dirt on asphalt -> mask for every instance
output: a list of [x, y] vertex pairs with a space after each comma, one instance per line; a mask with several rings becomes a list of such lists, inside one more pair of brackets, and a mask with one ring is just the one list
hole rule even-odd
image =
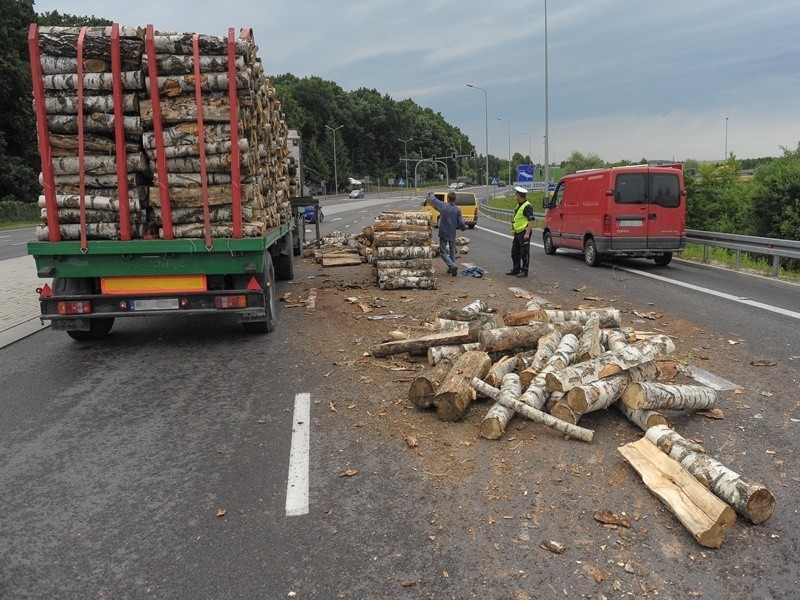
[[[781, 445], [780, 439], [798, 428], [790, 418], [800, 407], [800, 397], [784, 398], [779, 391], [796, 384], [796, 372], [791, 365], [770, 364], [769, 357], [751, 355], [745, 340], [723, 339], [700, 324], [668, 313], [658, 306], [639, 306], [625, 298], [605, 297], [593, 289], [565, 289], [554, 282], [502, 276], [450, 277], [438, 270], [438, 290], [379, 290], [369, 265], [326, 269], [308, 258], [297, 264], [297, 276], [282, 299], [285, 310], [302, 311], [314, 333], [304, 351], [317, 355], [333, 393], [324, 411], [329, 424], [383, 440], [426, 485], [458, 508], [463, 538], [470, 544], [478, 544], [485, 562], [475, 585], [501, 582], [516, 600], [539, 597], [721, 597], [708, 590], [733, 591], [755, 598], [785, 597], [765, 580], [781, 560], [791, 564], [798, 553], [785, 529], [796, 518], [798, 474], [787, 467], [798, 462], [792, 445]], [[445, 308], [458, 308], [482, 298], [493, 312], [501, 314], [523, 311], [527, 300], [508, 288], [523, 288], [564, 309], [614, 307], [621, 311], [623, 326], [670, 336], [677, 350], [662, 366], [661, 378], [680, 383], [696, 383], [677, 367], [689, 364], [741, 385], [718, 393], [722, 419], [668, 410], [666, 414], [680, 434], [703, 445], [710, 454], [749, 478], [766, 484], [778, 500], [775, 518], [757, 527], [740, 517], [719, 551], [700, 547], [646, 487], [616, 449], [644, 434], [614, 408], [584, 415], [579, 424], [595, 431], [593, 444], [581, 443], [516, 415], [500, 440], [481, 439], [478, 426], [492, 403], [484, 398], [472, 403], [462, 422], [441, 422], [434, 411], [417, 409], [407, 398], [412, 378], [429, 368], [426, 358], [403, 354], [377, 359], [369, 351], [399, 330], [413, 337], [430, 331], [427, 327]], [[547, 595], [530, 592], [531, 574], [519, 569], [496, 570], [501, 556], [533, 553], [544, 567], [562, 573], [549, 579]], [[627, 518], [628, 526], [602, 522], [594, 517], [603, 511]]]

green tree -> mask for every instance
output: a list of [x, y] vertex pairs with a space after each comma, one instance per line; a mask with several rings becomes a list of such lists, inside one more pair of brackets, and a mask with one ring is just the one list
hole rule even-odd
[[573, 151], [572, 154], [560, 165], [564, 170], [564, 174], [571, 174], [581, 170], [599, 168], [606, 166], [605, 162], [597, 155], [593, 154], [584, 154], [578, 151]]
[[796, 150], [783, 149], [784, 155], [756, 169], [750, 192], [750, 209], [749, 214], [753, 235], [794, 240], [800, 239], [800, 142]]
[[747, 217], [749, 206], [747, 182], [743, 182], [739, 175], [741, 167], [732, 153], [726, 162], [720, 164], [708, 163], [688, 163], [684, 165], [685, 184], [687, 191], [687, 227], [691, 229], [731, 233], [748, 234], [750, 230]]
[[35, 18], [32, 0], [0, 0], [0, 88], [0, 184], [0, 200], [36, 201], [39, 191], [37, 179], [39, 164], [31, 99], [30, 73], [27, 56], [27, 32], [30, 24]]

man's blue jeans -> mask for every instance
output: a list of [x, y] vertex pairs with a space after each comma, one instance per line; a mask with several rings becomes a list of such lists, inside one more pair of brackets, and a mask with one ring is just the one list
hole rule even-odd
[[455, 260], [456, 254], [456, 244], [455, 240], [445, 240], [440, 238], [439, 254], [449, 269], [456, 266]]

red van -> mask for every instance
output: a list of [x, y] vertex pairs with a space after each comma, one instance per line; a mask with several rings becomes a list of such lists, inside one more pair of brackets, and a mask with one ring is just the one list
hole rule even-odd
[[686, 238], [685, 229], [686, 195], [681, 164], [659, 166], [637, 165], [588, 170], [565, 176], [558, 183], [554, 195], [547, 206], [543, 235], [544, 251], [551, 256], [560, 247], [582, 250], [588, 266], [597, 266], [608, 254], [652, 258], [657, 265], [664, 266], [670, 262], [674, 253], [684, 250]]

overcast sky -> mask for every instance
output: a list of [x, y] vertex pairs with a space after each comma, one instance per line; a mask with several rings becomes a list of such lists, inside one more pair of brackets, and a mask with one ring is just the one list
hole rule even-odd
[[[649, 159], [723, 160], [726, 148], [740, 159], [781, 155], [780, 146], [795, 149], [800, 141], [800, 6], [796, 0], [582, 0], [551, 0], [547, 6], [547, 34], [550, 161], [561, 161], [574, 151], [597, 154], [607, 161]], [[467, 134], [480, 153], [485, 150], [487, 121], [489, 152], [501, 158], [512, 152], [530, 153], [536, 162], [544, 158], [545, 110], [545, 0], [507, 0], [498, 3], [474, 0], [300, 0], [279, 2], [272, 0], [36, 0], [35, 10], [104, 17], [125, 25], [153, 25], [158, 29], [225, 35], [228, 27], [252, 27], [268, 75], [290, 72], [299, 77], [315, 75], [337, 83], [348, 92], [366, 86], [399, 100], [408, 98], [443, 115], [447, 121]], [[482, 91], [466, 87], [469, 83], [487, 90], [488, 120]]]

